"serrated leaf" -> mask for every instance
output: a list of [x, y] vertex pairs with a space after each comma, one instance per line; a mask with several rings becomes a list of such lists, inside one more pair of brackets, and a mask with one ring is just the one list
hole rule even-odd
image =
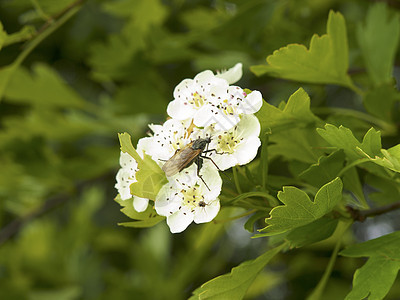
[[167, 181], [165, 174], [157, 164], [157, 163], [152, 160], [151, 157], [145, 154], [142, 159], [133, 146], [131, 142], [131, 136], [127, 133], [118, 134], [120, 142], [122, 152], [126, 152], [134, 158], [138, 164], [138, 170], [135, 175], [137, 182], [131, 184], [130, 188], [133, 195], [144, 198], [155, 200], [158, 192], [161, 188]]
[[278, 198], [285, 205], [274, 207], [270, 213], [270, 218], [265, 219], [268, 226], [260, 230], [266, 236], [279, 234], [287, 231], [310, 223], [322, 217], [331, 211], [339, 202], [342, 198], [342, 183], [339, 177], [324, 185], [317, 193], [314, 201], [311, 201], [307, 194], [303, 191], [294, 187], [284, 187], [282, 191], [278, 193]]
[[287, 236], [287, 240], [289, 240], [292, 247], [302, 247], [306, 245], [309, 245], [316, 242], [324, 240], [330, 237], [334, 232], [336, 228], [338, 223], [338, 219], [322, 218], [303, 226], [293, 229]]
[[347, 75], [348, 63], [348, 49], [346, 27], [344, 18], [341, 14], [330, 11], [327, 24], [327, 33], [321, 36], [315, 35], [312, 37], [309, 51], [304, 45], [296, 44], [291, 44], [276, 51], [271, 55], [267, 57], [267, 65], [260, 65], [251, 67], [251, 70], [258, 76], [267, 73], [272, 76], [304, 82], [342, 85], [348, 87], [353, 85], [351, 78]]
[[381, 147], [381, 143], [380, 132], [372, 128], [366, 133], [363, 139], [363, 142], [361, 143], [355, 138], [351, 130], [345, 127], [341, 126], [338, 128], [330, 124], [326, 124], [325, 129], [317, 128], [317, 132], [331, 145], [339, 149], [343, 149], [347, 157], [352, 161], [356, 160], [363, 157], [360, 151], [360, 149], [369, 155], [375, 155], [380, 152]]
[[276, 107], [266, 102], [264, 102], [259, 112], [255, 113], [260, 122], [263, 128], [271, 128], [272, 131], [278, 127], [282, 127], [289, 126], [293, 124], [299, 125], [300, 124], [318, 123], [322, 121], [312, 113], [310, 109], [310, 99], [307, 93], [301, 87], [297, 91], [290, 96], [287, 102], [282, 109]]
[[359, 151], [372, 162], [376, 164], [396, 172], [400, 173], [400, 144], [397, 145], [387, 150], [383, 149], [380, 150], [382, 155], [382, 157], [376, 155], [376, 156], [372, 157], [367, 153], [361, 149], [359, 147]]
[[355, 272], [353, 280], [353, 288], [346, 298], [348, 300], [355, 300], [368, 298], [369, 299], [383, 299], [389, 291], [396, 278], [397, 274], [400, 269], [400, 232], [399, 231], [362, 243], [350, 246], [340, 252], [341, 255], [351, 257], [369, 257], [368, 261], [359, 269]]
[[247, 261], [232, 269], [231, 273], [217, 277], [207, 282], [193, 292], [193, 296], [190, 298], [191, 300], [200, 299], [216, 299], [214, 300], [223, 299], [243, 299], [246, 292], [261, 270], [263, 270], [267, 263], [287, 245], [283, 244], [266, 252], [254, 260]]
[[318, 159], [318, 163], [312, 165], [306, 170], [299, 174], [299, 177], [313, 185], [319, 188], [326, 183], [334, 179], [338, 174], [344, 166], [345, 156], [343, 151], [339, 150], [332, 153], [328, 156], [322, 156]]
[[[393, 65], [399, 41], [400, 33], [400, 21], [398, 15], [393, 15], [390, 19], [389, 12], [385, 3], [376, 3], [375, 5], [371, 6], [367, 13], [365, 25], [364, 26], [360, 24], [357, 29], [357, 36], [360, 47], [361, 48], [368, 74], [376, 86], [385, 83], [391, 83], [393, 74]], [[378, 101], [381, 103], [386, 101]]]

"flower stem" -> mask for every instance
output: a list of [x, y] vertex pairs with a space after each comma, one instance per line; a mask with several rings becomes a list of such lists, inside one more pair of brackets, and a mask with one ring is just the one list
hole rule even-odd
[[238, 194], [242, 194], [242, 191], [239, 183], [238, 172], [237, 167], [233, 167], [233, 173], [234, 181]]

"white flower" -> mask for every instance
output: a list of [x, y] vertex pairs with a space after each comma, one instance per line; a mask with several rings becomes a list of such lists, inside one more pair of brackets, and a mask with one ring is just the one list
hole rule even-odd
[[242, 71], [242, 63], [238, 63], [233, 67], [224, 72], [217, 72], [216, 78], [217, 77], [222, 78], [226, 80], [229, 84], [233, 84], [240, 80], [242, 76], [243, 72]]
[[176, 151], [182, 148], [186, 145], [191, 142], [191, 133], [192, 129], [191, 124], [191, 119], [180, 121], [182, 120], [169, 119], [162, 125], [148, 125], [153, 132], [153, 136], [149, 138], [148, 142], [145, 146], [145, 152], [152, 157], [153, 160], [160, 164], [162, 161], [166, 161], [174, 155]]
[[169, 182], [163, 186], [156, 197], [155, 208], [158, 214], [167, 217], [167, 223], [172, 233], [178, 233], [184, 231], [192, 222], [199, 223], [211, 222], [219, 212], [220, 206], [218, 196], [221, 190], [222, 181], [216, 168], [208, 160], [204, 160], [203, 166], [200, 171], [200, 175], [206, 183], [209, 189], [206, 186], [202, 180], [197, 175], [197, 166], [193, 164], [176, 175], [169, 178]]
[[168, 115], [175, 119], [182, 120], [190, 118], [194, 118], [194, 122], [196, 125], [196, 121], [198, 110], [208, 103], [209, 93], [211, 87], [222, 85], [223, 86], [229, 86], [228, 82], [224, 79], [216, 77], [211, 70], [206, 70], [195, 76], [194, 79], [186, 79], [176, 86], [174, 93], [174, 100], [169, 103], [167, 110]]
[[236, 165], [243, 165], [248, 163], [254, 159], [261, 144], [259, 137], [260, 131], [260, 124], [258, 118], [251, 114], [249, 115], [244, 115], [238, 124], [226, 131], [210, 131], [212, 139], [208, 149], [215, 149], [216, 151], [207, 152], [207, 157], [211, 157], [214, 162], [221, 170], [225, 170]]
[[[115, 187], [118, 191], [122, 200], [125, 200], [133, 198], [133, 204], [135, 211], [142, 212], [146, 210], [148, 205], [149, 199], [138, 197], [131, 194], [130, 187], [131, 183], [137, 182], [135, 175], [138, 170], [138, 165], [136, 161], [132, 156], [127, 153], [121, 151], [120, 158], [120, 168], [116, 176], [116, 182]], [[147, 141], [146, 138], [139, 140], [137, 147], [137, 151], [141, 157], [143, 157], [144, 147]]]
[[225, 87], [221, 86], [213, 86], [210, 90], [209, 104], [200, 109], [195, 124], [200, 127], [208, 126], [215, 123], [215, 129], [220, 130], [229, 130], [238, 123], [243, 115], [253, 114], [261, 108], [262, 104], [262, 94], [258, 91], [254, 91], [247, 95], [240, 87], [234, 86]]

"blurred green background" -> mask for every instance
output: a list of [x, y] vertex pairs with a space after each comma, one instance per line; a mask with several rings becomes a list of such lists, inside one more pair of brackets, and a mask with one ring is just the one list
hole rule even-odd
[[[128, 221], [113, 198], [117, 195], [114, 187], [119, 155], [118, 132], [128, 132], [135, 140], [146, 135], [148, 123], [160, 123], [165, 120], [167, 103], [172, 99], [173, 89], [180, 81], [206, 69], [226, 69], [241, 61], [244, 66], [243, 79], [238, 83], [241, 87], [261, 91], [266, 100], [275, 105], [284, 100], [302, 85], [310, 95], [314, 107], [330, 104], [359, 107], [359, 99], [343, 88], [301, 84], [267, 77], [257, 78], [249, 71], [249, 66], [263, 63], [267, 55], [289, 43], [302, 43], [308, 46], [312, 33], [325, 34], [329, 9], [339, 11], [345, 16], [348, 28], [351, 65], [357, 67], [361, 59], [354, 37], [356, 24], [363, 21], [369, 1], [309, 0], [233, 0], [229, 1], [181, 0], [56, 1], [48, 0], [1, 0], [0, 5], [0, 19], [7, 34], [20, 31], [24, 25], [33, 26], [40, 35], [50, 28], [56, 29], [31, 52], [8, 79], [0, 106], [0, 299], [186, 299], [194, 289], [213, 277], [227, 272], [242, 261], [254, 258], [265, 250], [267, 245], [264, 239], [251, 240], [241, 220], [231, 223], [192, 225], [182, 234], [171, 235], [164, 221], [151, 229], [134, 229], [118, 227], [117, 222]], [[269, 269], [263, 272], [249, 291], [249, 298], [266, 299], [303, 299], [318, 281], [329, 258], [331, 245], [327, 243], [279, 256]], [[333, 299], [340, 299], [349, 291], [354, 265], [345, 265], [338, 259], [340, 271], [334, 272], [331, 286]], [[8, 65], [19, 59], [30, 43], [21, 43], [4, 46], [0, 52], [0, 91], [4, 85]], [[310, 258], [318, 262], [309, 266]], [[360, 133], [366, 129], [360, 124]], [[278, 163], [270, 168], [280, 168]]]

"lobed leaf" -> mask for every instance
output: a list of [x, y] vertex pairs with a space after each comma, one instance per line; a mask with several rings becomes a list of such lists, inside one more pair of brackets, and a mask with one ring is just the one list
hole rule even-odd
[[288, 100], [283, 109], [278, 108], [264, 101], [262, 106], [260, 110], [255, 114], [259, 120], [263, 128], [270, 128], [273, 130], [277, 128], [282, 127], [293, 125], [299, 126], [300, 124], [318, 123], [322, 121], [312, 113], [310, 109], [310, 99], [307, 93], [300, 87], [296, 92], [291, 95]]
[[350, 246], [340, 252], [341, 255], [351, 257], [369, 257], [368, 261], [359, 269], [355, 272], [353, 280], [353, 288], [346, 298], [348, 300], [355, 300], [367, 298], [370, 299], [383, 299], [389, 291], [396, 278], [397, 274], [400, 269], [400, 232], [399, 231], [362, 243]]
[[134, 158], [138, 164], [138, 170], [135, 175], [137, 182], [131, 184], [130, 188], [133, 195], [144, 198], [155, 200], [156, 196], [163, 185], [167, 182], [165, 174], [157, 164], [157, 163], [152, 160], [151, 157], [145, 154], [143, 158], [139, 155], [133, 146], [131, 142], [131, 136], [127, 133], [118, 134], [120, 142], [122, 152], [126, 152]]
[[295, 44], [291, 44], [276, 51], [271, 55], [267, 57], [267, 65], [260, 65], [251, 67], [251, 70], [258, 76], [266, 73], [276, 77], [304, 82], [331, 84], [336, 84], [351, 87], [353, 84], [350, 77], [347, 75], [348, 65], [348, 49], [345, 20], [341, 14], [330, 11], [327, 24], [327, 34], [321, 36], [315, 35], [312, 37], [309, 50], [303, 45]]
[[238, 266], [232, 269], [231, 273], [217, 277], [207, 282], [193, 292], [193, 296], [189, 299], [232, 299], [243, 299], [246, 292], [257, 276], [264, 268], [268, 262], [286, 246], [285, 243], [277, 247], [266, 252], [254, 260], [244, 262]]
[[342, 197], [342, 183], [339, 177], [321, 187], [317, 193], [313, 202], [304, 191], [294, 187], [284, 187], [282, 192], [278, 192], [278, 198], [284, 205], [273, 208], [270, 213], [270, 218], [265, 219], [268, 226], [260, 230], [264, 236], [276, 235], [313, 222], [331, 211], [338, 204]]
[[363, 139], [363, 142], [361, 143], [355, 138], [351, 130], [347, 128], [342, 126], [336, 127], [330, 124], [326, 124], [325, 129], [317, 128], [317, 131], [321, 137], [325, 139], [329, 144], [339, 149], [343, 149], [347, 157], [352, 161], [356, 160], [363, 157], [360, 149], [369, 155], [374, 155], [378, 154], [381, 148], [381, 143], [380, 132], [372, 128], [366, 133]]

